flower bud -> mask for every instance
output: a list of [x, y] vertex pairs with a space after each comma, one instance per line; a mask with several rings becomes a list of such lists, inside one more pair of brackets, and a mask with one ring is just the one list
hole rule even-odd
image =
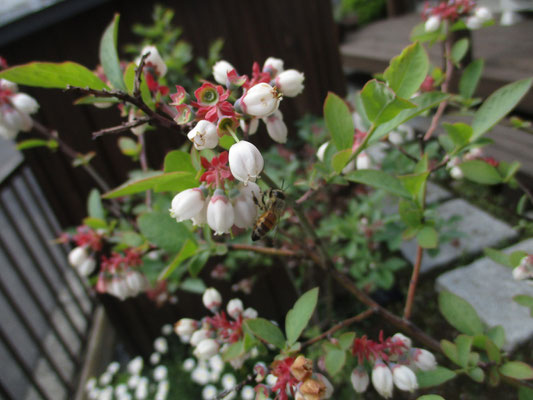
[[438, 30], [440, 26], [441, 21], [439, 16], [435, 15], [432, 15], [426, 20], [425, 25], [425, 31], [428, 32], [434, 32]]
[[7, 90], [14, 93], [18, 91], [18, 87], [16, 83], [12, 82], [2, 78], [0, 78], [0, 90]]
[[268, 134], [275, 142], [280, 143], [286, 143], [287, 139], [288, 128], [284, 122], [282, 114], [278, 109], [274, 113], [267, 117], [263, 118], [264, 123], [265, 122]]
[[242, 140], [231, 146], [229, 150], [229, 165], [232, 175], [237, 179], [245, 183], [245, 184], [249, 181], [255, 181], [263, 169], [264, 163], [263, 157], [257, 148], [252, 143]]
[[193, 370], [196, 365], [196, 362], [194, 358], [188, 358], [185, 360], [184, 361], [182, 366], [185, 371], [189, 372]]
[[212, 73], [214, 78], [216, 82], [222, 85], [226, 85], [227, 83], [227, 73], [234, 69], [235, 69], [230, 63], [224, 60], [220, 60], [213, 65], [212, 69]]
[[[364, 152], [362, 152], [357, 156], [356, 161], [356, 165], [358, 170], [365, 169], [369, 169], [371, 166], [371, 162], [370, 157]], [[343, 173], [347, 173], [344, 170], [343, 168]], [[349, 162], [347, 166], [351, 164]]]
[[411, 348], [412, 344], [412, 342], [410, 338], [406, 336], [401, 333], [397, 333], [391, 337], [392, 341], [403, 344], [404, 348], [407, 350]]
[[255, 398], [255, 392], [253, 387], [249, 385], [247, 385], [243, 387], [241, 391], [241, 396], [242, 400], [254, 400]]
[[96, 260], [90, 257], [86, 259], [77, 267], [77, 270], [80, 276], [87, 277], [93, 273], [96, 267]]
[[170, 213], [171, 217], [174, 218], [179, 222], [189, 219], [198, 215], [204, 206], [205, 198], [203, 192], [200, 188], [194, 188], [192, 189], [187, 189], [177, 194], [173, 199], [171, 204]]
[[154, 340], [154, 349], [158, 352], [162, 354], [164, 354], [168, 352], [168, 343], [166, 339], [162, 337], [159, 337]]
[[89, 255], [85, 247], [79, 246], [78, 246], [73, 249], [70, 252], [68, 256], [68, 260], [70, 265], [74, 267], [78, 267], [85, 261], [89, 258]]
[[401, 390], [406, 391], [412, 392], [418, 388], [416, 376], [412, 370], [408, 367], [404, 365], [396, 365], [392, 367], [393, 381], [396, 387]]
[[154, 46], [147, 46], [142, 49], [141, 54], [142, 56], [149, 52], [150, 53], [145, 59], [145, 64], [152, 67], [156, 70], [156, 74], [161, 77], [165, 75], [167, 71], [167, 67], [165, 63], [161, 57], [156, 47]]
[[373, 385], [376, 390], [382, 397], [387, 398], [391, 398], [393, 389], [393, 379], [391, 370], [381, 361], [378, 361], [375, 365], [372, 372], [372, 377], [371, 377]]
[[228, 315], [234, 319], [238, 319], [238, 317], [242, 314], [243, 310], [244, 310], [242, 301], [239, 299], [233, 299], [228, 302], [227, 307], [227, 311]]
[[212, 357], [218, 353], [219, 348], [219, 344], [213, 339], [204, 339], [198, 344], [193, 353], [199, 360], [206, 360]]
[[10, 98], [11, 102], [16, 109], [26, 114], [33, 114], [38, 111], [39, 105], [36, 100], [32, 97], [25, 93], [17, 93]]
[[264, 63], [263, 68], [263, 72], [267, 72], [270, 73], [271, 77], [274, 78], [284, 70], [284, 63], [281, 59], [273, 57], [269, 57]]
[[129, 295], [130, 290], [124, 278], [116, 276], [112, 279], [111, 283], [107, 289], [109, 294], [110, 294], [122, 300], [126, 299]]
[[249, 307], [245, 310], [244, 310], [242, 314], [243, 318], [248, 319], [254, 319], [258, 317], [258, 312], [254, 309]]
[[190, 341], [191, 346], [196, 346], [203, 340], [211, 337], [211, 333], [209, 330], [205, 329], [201, 329], [196, 331], [192, 334]]
[[142, 370], [144, 363], [143, 359], [141, 356], [137, 356], [128, 363], [127, 367], [127, 371], [132, 375], [139, 375]]
[[182, 318], [174, 325], [174, 329], [175, 333], [179, 336], [191, 336], [196, 330], [198, 326], [198, 322], [195, 320], [188, 318]]
[[513, 279], [518, 280], [524, 280], [532, 277], [533, 275], [525, 266], [521, 265], [520, 265], [516, 267], [512, 270]]
[[237, 382], [237, 381], [234, 375], [230, 373], [227, 373], [223, 375], [221, 381], [222, 385], [225, 390], [233, 389], [236, 386]]
[[210, 384], [205, 386], [204, 387], [202, 390], [202, 399], [205, 400], [212, 400], [216, 398], [218, 393], [217, 394], [217, 389], [214, 385]]
[[219, 137], [217, 133], [217, 126], [210, 122], [206, 120], [200, 120], [196, 125], [186, 136], [193, 142], [194, 146], [197, 150], [208, 149], [212, 149], [217, 146], [219, 141]]
[[133, 296], [138, 294], [143, 291], [146, 287], [146, 281], [144, 275], [139, 272], [140, 271], [130, 270], [126, 273], [126, 281], [128, 285], [131, 290]]
[[161, 359], [161, 355], [159, 352], [155, 352], [150, 355], [150, 359], [149, 359], [151, 364], [154, 365], [160, 364], [159, 363]]
[[434, 370], [437, 366], [436, 359], [432, 353], [424, 349], [420, 349], [416, 348], [418, 349], [414, 349], [413, 356], [413, 361], [415, 366], [421, 370], [424, 371]]
[[303, 83], [305, 78], [304, 74], [294, 69], [290, 69], [281, 73], [276, 77], [275, 82], [277, 87], [284, 96], [290, 97], [294, 97], [298, 95], [303, 91], [304, 87]]
[[206, 289], [203, 295], [202, 299], [204, 306], [213, 312], [216, 312], [220, 306], [222, 302], [222, 298], [219, 292], [214, 288], [210, 288]]
[[450, 170], [450, 176], [454, 179], [459, 180], [464, 178], [464, 175], [460, 167], [458, 166], [453, 166]]
[[483, 23], [484, 23], [492, 19], [492, 14], [490, 10], [486, 7], [477, 7], [475, 11], [475, 16]]
[[354, 389], [357, 393], [362, 393], [366, 391], [369, 384], [369, 376], [365, 369], [358, 367], [353, 370], [351, 376], [351, 382]]
[[210, 228], [214, 230], [216, 235], [220, 235], [229, 232], [234, 223], [235, 218], [233, 206], [232, 205], [221, 189], [217, 189], [214, 195], [209, 202], [207, 209], [207, 222]]
[[191, 379], [195, 382], [200, 385], [204, 385], [208, 383], [210, 378], [208, 369], [207, 368], [199, 366], [192, 371], [191, 375]]
[[168, 372], [167, 367], [163, 365], [160, 365], [154, 369], [153, 374], [155, 381], [159, 382], [162, 381], [167, 378]]
[[259, 117], [265, 117], [271, 114], [279, 108], [280, 97], [276, 89], [271, 86], [267, 83], [259, 83], [248, 90], [245, 95], [241, 98], [240, 105], [242, 108], [243, 112], [249, 115]]
[[322, 144], [317, 151], [316, 155], [319, 160], [319, 161], [323, 162], [326, 150], [329, 144], [329, 141]]
[[466, 21], [466, 26], [471, 30], [476, 30], [482, 27], [483, 23], [476, 15], [472, 15], [474, 16], [469, 16]]
[[253, 226], [257, 215], [257, 207], [252, 198], [250, 197], [246, 197], [241, 195], [235, 200], [234, 205], [234, 215], [235, 213], [234, 223], [237, 227], [245, 229], [249, 228]]

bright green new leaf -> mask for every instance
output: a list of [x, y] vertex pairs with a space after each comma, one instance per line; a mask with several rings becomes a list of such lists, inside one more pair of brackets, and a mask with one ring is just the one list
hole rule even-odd
[[451, 370], [444, 367], [439, 366], [435, 369], [430, 371], [418, 371], [416, 374], [419, 388], [425, 388], [439, 385], [455, 377], [456, 373]]
[[184, 190], [190, 188], [197, 186], [198, 182], [193, 173], [181, 171], [166, 173], [161, 173], [158, 171], [153, 176], [146, 178], [130, 180], [109, 192], [103, 194], [102, 198], [115, 198], [142, 192], [153, 189], [157, 192], [162, 191], [171, 191], [176, 193]]
[[206, 287], [202, 279], [196, 278], [187, 278], [180, 284], [179, 288], [182, 290], [197, 294], [201, 294], [205, 292], [206, 288]]
[[533, 380], [533, 367], [523, 362], [519, 361], [509, 361], [501, 366], [499, 369], [500, 373], [511, 378], [521, 380]]
[[341, 371], [346, 361], [346, 351], [338, 348], [329, 349], [326, 353], [325, 360], [325, 365], [328, 372], [330, 376], [334, 376]]
[[354, 128], [352, 114], [344, 100], [335, 94], [331, 92], [328, 94], [324, 103], [324, 116], [327, 128], [331, 135], [333, 142], [338, 150], [351, 149], [353, 144]]
[[521, 167], [521, 163], [517, 161], [513, 161], [512, 163], [508, 163], [504, 161], [502, 161], [498, 164], [497, 169], [498, 171], [502, 177], [503, 183], [507, 183], [511, 180]]
[[462, 368], [467, 366], [473, 339], [471, 336], [463, 335], [459, 335], [455, 340], [457, 348], [457, 355], [458, 363]]
[[477, 59], [469, 64], [462, 73], [459, 83], [459, 92], [462, 97], [466, 99], [472, 98], [478, 85], [480, 78], [481, 78], [484, 66], [484, 59]]
[[105, 213], [103, 205], [101, 199], [100, 192], [96, 189], [92, 189], [88, 197], [87, 202], [88, 215], [91, 217], [100, 219], [105, 220]]
[[436, 248], [438, 244], [438, 233], [434, 227], [426, 225], [420, 229], [416, 235], [417, 243], [423, 248]]
[[228, 135], [223, 135], [219, 140], [219, 146], [227, 150], [235, 143], [235, 141], [232, 136]]
[[403, 110], [394, 118], [389, 121], [378, 126], [369, 140], [370, 144], [376, 142], [400, 125], [417, 116], [427, 110], [436, 106], [449, 97], [449, 95], [441, 92], [428, 92], [409, 100], [416, 107]]
[[352, 154], [352, 152], [351, 147], [350, 149], [346, 149], [341, 151], [334, 154], [331, 161], [333, 169], [334, 169], [337, 174], [341, 172], [346, 165]]
[[477, 183], [488, 185], [493, 185], [498, 184], [504, 182], [500, 174], [496, 168], [484, 161], [480, 160], [470, 160], [459, 164], [459, 167], [467, 179]]
[[459, 363], [457, 348], [456, 344], [453, 343], [447, 340], [442, 339], [440, 343], [444, 354], [452, 361], [456, 364], [458, 365]]
[[514, 267], [518, 266], [523, 258], [529, 254], [525, 251], [519, 250], [516, 251], [512, 252], [509, 257], [512, 267]]
[[164, 163], [164, 171], [165, 173], [181, 171], [196, 173], [194, 166], [192, 164], [190, 154], [179, 150], [175, 150], [170, 152], [165, 156]]
[[473, 133], [472, 127], [464, 123], [459, 122], [454, 124], [444, 123], [442, 124], [449, 136], [451, 140], [452, 140], [456, 147], [461, 147], [466, 145], [469, 141]]
[[83, 219], [83, 224], [86, 225], [91, 228], [96, 230], [101, 229], [107, 229], [108, 227], [106, 221], [102, 219], [98, 218], [90, 217], [88, 217]]
[[113, 20], [105, 30], [100, 42], [99, 55], [101, 64], [107, 78], [115, 88], [125, 91], [128, 89], [125, 86], [120, 66], [120, 62], [117, 51], [117, 46], [118, 24], [120, 18], [119, 14], [115, 14]]
[[405, 98], [410, 98], [420, 87], [427, 75], [429, 67], [429, 60], [426, 52], [423, 46], [417, 42], [405, 48], [399, 56], [394, 57], [391, 61], [389, 66], [384, 73], [384, 77], [391, 89], [395, 92], [398, 97]]
[[530, 308], [530, 313], [532, 317], [533, 315], [533, 297], [526, 295], [518, 295], [513, 297], [513, 300], [519, 304], [526, 307]]
[[222, 359], [226, 362], [227, 362], [234, 359], [239, 357], [244, 354], [245, 350], [244, 343], [243, 339], [239, 341], [232, 344], [226, 349], [222, 355]]
[[376, 126], [391, 120], [397, 116], [403, 110], [416, 108], [416, 105], [404, 99], [397, 97], [393, 91], [383, 83], [379, 82], [375, 79], [369, 81], [363, 88], [361, 92], [361, 99], [367, 116], [370, 122], [376, 125]]
[[244, 323], [250, 331], [252, 331], [254, 335], [267, 342], [275, 346], [280, 349], [283, 349], [285, 345], [285, 339], [281, 330], [275, 325], [269, 321], [265, 319], [261, 318], [251, 319], [245, 321]]
[[422, 206], [422, 200], [425, 189], [426, 182], [430, 172], [426, 171], [424, 172], [416, 173], [412, 174], [399, 176], [398, 178], [402, 183], [406, 189], [411, 195], [412, 199], [416, 200]]
[[484, 251], [485, 255], [487, 256], [497, 263], [505, 266], [513, 269], [513, 265], [511, 263], [510, 256], [507, 254], [501, 251], [495, 249], [489, 248], [485, 248]]
[[457, 65], [459, 64], [466, 54], [468, 50], [469, 44], [469, 42], [468, 38], [463, 38], [454, 43], [452, 47], [451, 52], [451, 57], [453, 62]]
[[26, 64], [10, 68], [0, 72], [0, 77], [19, 84], [47, 88], [53, 88], [66, 89], [69, 85], [72, 86], [101, 90], [109, 87], [91, 71], [79, 64], [72, 62], [55, 63], [45, 62], [33, 62]]
[[476, 112], [472, 121], [473, 135], [473, 139], [476, 139], [492, 128], [496, 124], [512, 110], [516, 107], [520, 101], [530, 89], [533, 81], [533, 77], [508, 84], [492, 93], [484, 102], [480, 108]]
[[296, 342], [308, 323], [316, 307], [319, 289], [318, 288], [314, 288], [303, 294], [295, 303], [292, 309], [287, 312], [285, 323], [285, 329], [287, 338], [287, 342], [289, 346]]
[[483, 370], [479, 367], [476, 367], [472, 369], [467, 371], [468, 376], [476, 382], [481, 383], [484, 381], [484, 377], [485, 375]]
[[58, 145], [57, 141], [53, 140], [54, 139], [49, 140], [37, 139], [29, 139], [17, 143], [16, 146], [17, 150], [24, 150], [32, 148], [43, 147], [47, 147], [51, 149], [57, 149]]
[[186, 239], [186, 240], [178, 254], [174, 258], [170, 264], [159, 274], [158, 280], [166, 280], [175, 270], [177, 268], [182, 264], [182, 262], [191, 257], [197, 252], [198, 246], [194, 240], [190, 239]]
[[504, 329], [501, 325], [497, 325], [487, 331], [487, 335], [500, 350], [503, 346], [505, 342], [505, 331]]
[[345, 178], [350, 181], [361, 183], [378, 188], [383, 189], [395, 195], [406, 198], [411, 198], [410, 194], [399, 179], [380, 170], [356, 170], [358, 171], [353, 171], [345, 175]]
[[483, 331], [483, 325], [475, 309], [466, 301], [460, 297], [448, 291], [442, 291], [439, 295], [439, 309], [447, 321], [459, 331], [468, 335], [472, 335], [481, 334]]
[[354, 340], [356, 336], [355, 332], [346, 332], [341, 335], [338, 339], [339, 343], [339, 346], [344, 350], [348, 350], [352, 347], [353, 343]]
[[137, 221], [140, 232], [152, 243], [165, 250], [171, 253], [176, 253], [181, 250], [187, 239], [194, 240], [193, 236], [184, 223], [179, 223], [169, 216], [168, 211], [153, 211], [140, 216]]

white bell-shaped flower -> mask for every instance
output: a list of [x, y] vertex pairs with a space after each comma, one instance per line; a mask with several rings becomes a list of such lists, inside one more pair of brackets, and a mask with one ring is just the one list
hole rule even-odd
[[273, 114], [263, 119], [266, 125], [267, 131], [269, 135], [275, 142], [280, 143], [286, 143], [288, 130], [287, 126], [283, 120], [283, 114], [277, 109]]
[[167, 66], [166, 65], [155, 46], [146, 46], [141, 50], [141, 55], [145, 55], [149, 52], [150, 53], [145, 60], [145, 64], [151, 66], [155, 69], [158, 76], [162, 77], [166, 74], [167, 70]]
[[259, 150], [252, 143], [242, 140], [231, 146], [229, 150], [229, 166], [232, 174], [236, 179], [245, 183], [245, 184], [250, 181], [255, 181], [262, 171], [264, 166], [264, 160]]
[[228, 315], [234, 319], [238, 319], [238, 318], [244, 310], [242, 301], [236, 298], [229, 301], [226, 308], [227, 310]]
[[206, 360], [212, 357], [218, 353], [219, 348], [219, 344], [213, 339], [207, 338], [209, 339], [205, 339], [198, 344], [193, 353], [199, 360]]
[[479, 7], [475, 9], [475, 16], [483, 23], [489, 21], [493, 18], [492, 13], [489, 8], [485, 7]]
[[187, 189], [177, 194], [173, 199], [171, 204], [170, 213], [171, 217], [176, 219], [179, 222], [192, 218], [198, 215], [204, 206], [205, 197], [201, 188], [194, 188], [192, 189]]
[[305, 79], [304, 74], [294, 69], [289, 69], [281, 73], [276, 77], [275, 82], [277, 87], [284, 96], [290, 97], [294, 97], [298, 95], [303, 91], [304, 87], [303, 83]]
[[33, 114], [38, 111], [39, 105], [37, 101], [32, 97], [25, 93], [17, 93], [10, 97], [11, 102], [16, 109], [26, 114]]
[[193, 346], [196, 346], [203, 340], [211, 337], [211, 333], [209, 330], [205, 329], [199, 329], [193, 333], [190, 340], [190, 344]]
[[417, 349], [413, 349], [413, 362], [416, 367], [423, 371], [433, 370], [437, 367], [437, 363], [434, 355], [430, 352], [424, 349], [415, 348]]
[[219, 141], [219, 137], [217, 133], [217, 126], [214, 124], [206, 120], [200, 120], [196, 125], [186, 136], [193, 142], [194, 146], [197, 150], [208, 149], [212, 149], [217, 146]]
[[234, 202], [234, 224], [238, 227], [244, 229], [249, 228], [253, 226], [257, 216], [257, 207], [251, 196], [246, 196], [240, 195]]
[[96, 261], [94, 258], [90, 257], [86, 259], [77, 267], [77, 270], [80, 276], [87, 277], [93, 273], [96, 268]]
[[227, 83], [227, 73], [235, 69], [232, 64], [224, 60], [220, 60], [213, 65], [212, 69], [212, 73], [214, 78], [216, 82], [222, 85], [226, 85]]
[[214, 230], [216, 236], [229, 232], [234, 223], [234, 219], [235, 219], [233, 206], [222, 190], [217, 189], [209, 202], [207, 209], [207, 222], [210, 228]]
[[89, 258], [89, 256], [88, 252], [86, 248], [82, 246], [77, 246], [69, 252], [68, 259], [70, 265], [74, 267], [76, 267], [80, 266], [83, 262]]
[[153, 373], [154, 379], [158, 382], [162, 381], [167, 378], [168, 372], [167, 367], [163, 365], [159, 365], [159, 366], [155, 368]]
[[390, 368], [380, 361], [377, 361], [375, 365], [372, 372], [372, 383], [377, 392], [384, 398], [391, 398], [393, 390], [393, 377]]
[[211, 287], [211, 288], [206, 289], [202, 297], [202, 301], [205, 307], [211, 311], [216, 312], [220, 306], [222, 302], [222, 298], [220, 294], [216, 289]]
[[139, 375], [143, 368], [144, 364], [143, 358], [141, 356], [137, 356], [130, 361], [127, 366], [127, 371], [132, 375]]
[[476, 30], [482, 27], [483, 23], [483, 21], [475, 15], [471, 15], [473, 16], [469, 16], [466, 20], [466, 26], [471, 30]]
[[280, 96], [276, 89], [267, 83], [259, 83], [248, 90], [245, 95], [241, 99], [240, 104], [244, 112], [249, 115], [259, 117], [265, 117], [271, 114], [279, 108]]
[[122, 300], [126, 299], [130, 293], [130, 289], [123, 277], [115, 276], [111, 281], [110, 285], [108, 287], [108, 293]]
[[424, 26], [426, 32], [434, 32], [438, 30], [440, 26], [441, 22], [441, 21], [440, 17], [436, 15], [431, 15], [426, 21]]
[[416, 376], [410, 368], [405, 365], [395, 365], [392, 367], [393, 381], [395, 386], [400, 390], [412, 392], [418, 388], [418, 384]]
[[143, 291], [147, 287], [147, 282], [143, 274], [138, 271], [133, 270], [129, 270], [126, 274], [126, 281], [131, 291], [133, 297]]
[[263, 67], [263, 72], [267, 72], [270, 73], [271, 77], [274, 78], [284, 70], [284, 61], [281, 59], [273, 57], [270, 57], [265, 60]]
[[175, 333], [179, 336], [190, 336], [195, 332], [198, 327], [199, 323], [196, 320], [188, 318], [182, 318], [174, 325], [174, 329]]
[[357, 393], [362, 393], [366, 391], [368, 387], [369, 383], [369, 376], [364, 368], [355, 368], [352, 372], [350, 377], [352, 385], [354, 389]]

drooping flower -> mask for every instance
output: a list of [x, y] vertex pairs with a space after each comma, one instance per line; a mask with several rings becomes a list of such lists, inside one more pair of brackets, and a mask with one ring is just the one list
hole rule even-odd
[[411, 369], [404, 365], [397, 364], [392, 367], [393, 382], [395, 386], [400, 390], [412, 392], [418, 388], [418, 384], [416, 376]]
[[257, 148], [252, 143], [242, 140], [230, 147], [229, 154], [229, 165], [232, 175], [237, 179], [245, 183], [245, 184], [250, 181], [255, 181], [263, 169], [264, 163], [263, 157]]
[[376, 390], [382, 397], [387, 398], [392, 397], [393, 385], [393, 377], [390, 368], [380, 361], [378, 361], [374, 366], [372, 373], [372, 381], [373, 385]]
[[441, 21], [440, 17], [436, 15], [431, 15], [426, 21], [424, 26], [426, 32], [434, 32], [438, 30], [440, 26], [441, 22]]
[[221, 85], [226, 85], [227, 83], [227, 73], [235, 69], [230, 63], [224, 60], [220, 60], [213, 65], [212, 69], [212, 73], [215, 80], [215, 81]]
[[155, 46], [151, 45], [152, 46], [147, 46], [142, 49], [141, 55], [149, 54], [145, 59], [145, 65], [150, 68], [150, 67], [154, 69], [157, 76], [162, 77], [167, 73], [167, 67], [160, 54]]
[[171, 217], [176, 219], [179, 222], [195, 217], [200, 213], [204, 205], [205, 197], [203, 190], [200, 188], [194, 188], [192, 189], [187, 189], [177, 194], [173, 199], [171, 204], [170, 213]]
[[205, 307], [209, 309], [210, 311], [215, 312], [217, 311], [220, 306], [222, 302], [222, 298], [219, 292], [214, 288], [207, 288], [203, 294], [202, 301]]
[[281, 73], [275, 78], [275, 82], [276, 86], [283, 95], [289, 97], [294, 97], [298, 95], [303, 91], [304, 87], [303, 83], [305, 78], [304, 74], [294, 69], [289, 69]]
[[274, 113], [267, 117], [263, 118], [264, 123], [265, 122], [268, 134], [275, 142], [280, 143], [286, 143], [287, 139], [288, 128], [283, 120], [283, 115], [278, 109]]
[[263, 72], [267, 72], [272, 76], [270, 77], [274, 78], [284, 70], [284, 63], [281, 59], [273, 57], [269, 57], [264, 63], [263, 68]]
[[245, 95], [241, 98], [240, 102], [243, 112], [249, 115], [259, 117], [265, 117], [271, 114], [278, 109], [280, 98], [278, 91], [267, 83], [259, 83], [248, 90]]
[[438, 366], [434, 355], [430, 352], [424, 349], [414, 348], [412, 351], [412, 359], [415, 366], [421, 370], [425, 371], [433, 370]]
[[362, 367], [358, 367], [353, 370], [351, 374], [351, 382], [354, 389], [357, 393], [362, 393], [366, 391], [368, 387], [369, 383], [369, 376], [366, 370]]
[[235, 219], [233, 206], [222, 190], [217, 189], [209, 202], [207, 209], [207, 222], [210, 228], [214, 230], [216, 235], [220, 235], [228, 232], [233, 225]]
[[186, 136], [193, 142], [194, 146], [197, 150], [208, 149], [212, 149], [217, 146], [219, 141], [219, 137], [217, 133], [217, 126], [214, 124], [206, 120], [200, 120], [196, 125]]
[[207, 338], [209, 339], [205, 339], [198, 344], [193, 352], [196, 357], [201, 360], [206, 360], [212, 357], [218, 353], [219, 348], [219, 344], [213, 339]]
[[236, 298], [229, 301], [226, 308], [228, 315], [234, 319], [237, 319], [242, 313], [244, 309], [242, 301]]

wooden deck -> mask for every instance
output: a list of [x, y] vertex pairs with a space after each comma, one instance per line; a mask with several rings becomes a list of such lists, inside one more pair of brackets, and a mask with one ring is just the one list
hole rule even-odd
[[[533, 76], [533, 20], [529, 19], [510, 27], [494, 26], [473, 32], [473, 58], [484, 58], [486, 62], [483, 76], [476, 94], [485, 97], [498, 88], [510, 82]], [[403, 16], [380, 21], [363, 28], [349, 35], [340, 48], [343, 66], [362, 72], [372, 73], [383, 72], [392, 57], [400, 53], [402, 49], [408, 45], [411, 30], [420, 20], [420, 16], [416, 14], [409, 14]], [[521, 111], [533, 116], [533, 91], [530, 91], [517, 108]], [[428, 49], [431, 60], [435, 65], [442, 65], [440, 46], [436, 45]]]

